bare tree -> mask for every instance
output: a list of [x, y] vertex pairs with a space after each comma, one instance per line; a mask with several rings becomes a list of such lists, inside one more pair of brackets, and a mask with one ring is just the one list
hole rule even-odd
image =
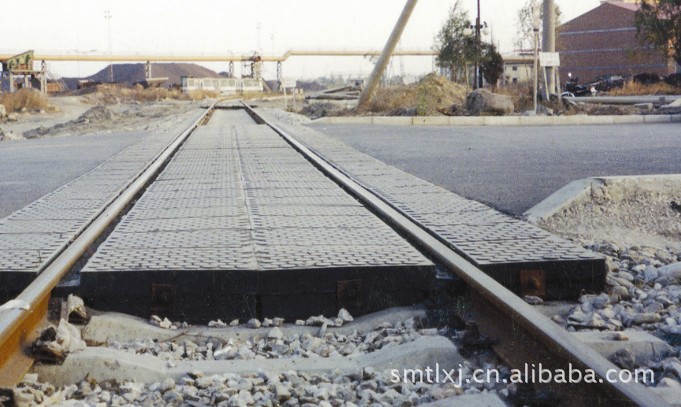
[[[514, 45], [518, 50], [528, 49], [532, 49], [534, 43], [533, 32], [535, 15], [534, 10], [537, 6], [539, 9], [539, 28], [540, 32], [543, 28], [542, 26], [543, 8], [543, 2], [540, 0], [527, 0], [524, 6], [518, 10], [516, 24], [517, 24], [516, 33], [516, 37], [514, 41]], [[561, 12], [558, 6], [555, 7], [556, 21], [556, 25], [560, 25], [560, 20]], [[541, 49], [541, 39], [537, 46]]]

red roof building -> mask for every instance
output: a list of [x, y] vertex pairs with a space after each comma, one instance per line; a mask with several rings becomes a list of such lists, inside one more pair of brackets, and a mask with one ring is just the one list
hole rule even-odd
[[593, 80], [600, 75], [633, 75], [641, 73], [651, 73], [666, 75], [676, 72], [677, 67], [674, 61], [663, 57], [657, 49], [643, 43], [637, 38], [634, 17], [640, 5], [630, 2], [603, 2], [600, 6], [558, 27], [556, 43], [561, 59], [560, 76], [563, 83], [568, 79], [568, 72], [579, 78], [580, 82]]

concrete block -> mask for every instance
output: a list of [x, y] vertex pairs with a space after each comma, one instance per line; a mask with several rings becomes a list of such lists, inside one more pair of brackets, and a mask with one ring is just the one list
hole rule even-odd
[[524, 213], [523, 215], [528, 222], [536, 224], [540, 220], [548, 218], [557, 212], [568, 206], [577, 199], [587, 194], [593, 185], [603, 185], [602, 181], [592, 178], [587, 178], [574, 181], [568, 184], [551, 195]]
[[582, 124], [589, 125], [614, 124], [614, 116], [583, 116]]
[[484, 116], [485, 121], [485, 125], [490, 126], [516, 126], [521, 124], [520, 116]]
[[413, 117], [413, 125], [428, 126], [449, 126], [449, 116], [427, 116], [425, 117]]
[[480, 126], [484, 125], [485, 121], [484, 122], [484, 117], [476, 116], [454, 116], [449, 118], [449, 125], [454, 126]]
[[368, 125], [372, 124], [372, 117], [368, 116], [352, 116], [348, 117], [329, 117], [330, 124], [355, 124]]
[[557, 117], [547, 116], [519, 116], [518, 119], [520, 125], [528, 125], [532, 126], [543, 125], [555, 125]]
[[613, 122], [615, 124], [632, 124], [643, 123], [644, 121], [644, 117], [646, 116], [640, 115], [624, 115], [620, 116], [612, 116]]
[[411, 126], [413, 117], [405, 116], [395, 117], [377, 116], [373, 116], [372, 119], [372, 125], [395, 126]]
[[642, 116], [645, 123], [665, 123], [672, 122], [672, 116], [668, 115], [644, 115], [646, 116]]

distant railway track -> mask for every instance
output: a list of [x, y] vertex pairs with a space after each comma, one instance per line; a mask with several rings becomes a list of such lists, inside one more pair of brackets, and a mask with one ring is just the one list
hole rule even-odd
[[[642, 405], [649, 406], [666, 405], [659, 397], [638, 384], [605, 381], [608, 370], [618, 369], [609, 361], [561, 328], [515, 294], [466, 259], [433, 231], [416, 221], [412, 217], [360, 183], [347, 173], [301, 142], [296, 137], [267, 119], [245, 102], [242, 107], [255, 122], [268, 127], [278, 134], [286, 143], [320, 171], [436, 263], [439, 268], [462, 282], [456, 293], [446, 292], [447, 300], [455, 304], [461, 319], [474, 321], [480, 333], [490, 340], [499, 356], [512, 367], [521, 367], [525, 364], [541, 364], [548, 369], [566, 369], [570, 365], [583, 370], [591, 369], [602, 382], [598, 384], [549, 385], [567, 404], [576, 405], [587, 403], [597, 405]], [[16, 307], [0, 314], [0, 385], [11, 386], [31, 367], [32, 359], [26, 352], [38, 327], [46, 321], [50, 294], [62, 278], [77, 264], [92, 245], [109, 229], [120, 213], [126, 209], [154, 179], [181, 145], [187, 140], [198, 125], [209, 120], [212, 111], [219, 107], [219, 103], [213, 105], [195, 122], [179, 136], [86, 228], [38, 276], [16, 299]], [[240, 166], [248, 164], [242, 156]]]

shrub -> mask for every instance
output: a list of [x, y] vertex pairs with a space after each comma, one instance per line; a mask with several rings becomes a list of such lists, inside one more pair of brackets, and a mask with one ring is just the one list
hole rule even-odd
[[0, 96], [0, 104], [4, 105], [8, 113], [13, 112], [18, 112], [25, 108], [30, 111], [36, 111], [48, 108], [49, 106], [46, 97], [38, 91], [33, 89], [21, 89], [13, 93], [5, 93]]

